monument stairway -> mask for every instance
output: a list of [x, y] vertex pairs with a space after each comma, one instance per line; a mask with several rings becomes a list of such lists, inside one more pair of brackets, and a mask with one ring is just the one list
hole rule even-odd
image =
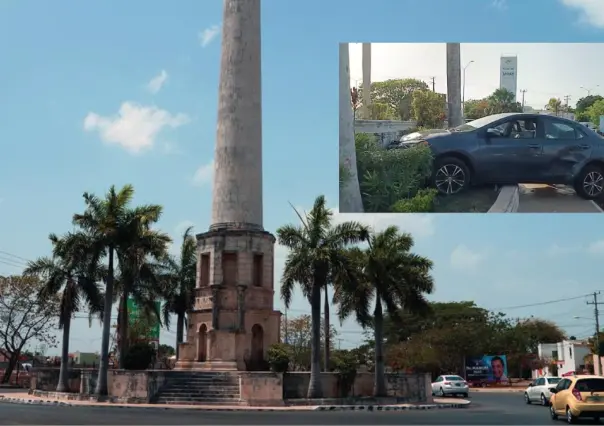
[[240, 396], [239, 378], [236, 374], [220, 372], [197, 372], [173, 371], [165, 374], [166, 381], [160, 388], [153, 400], [155, 404], [178, 404], [201, 405], [239, 405], [241, 401]]

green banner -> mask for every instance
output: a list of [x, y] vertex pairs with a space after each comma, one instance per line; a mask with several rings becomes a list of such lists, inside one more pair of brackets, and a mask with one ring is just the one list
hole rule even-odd
[[[140, 328], [141, 329], [140, 333], [143, 334], [139, 337], [144, 340], [154, 341], [159, 341], [160, 331], [160, 324], [159, 319], [154, 317], [149, 319], [143, 316], [143, 312], [132, 298], [128, 298], [127, 303], [128, 314], [129, 316], [128, 321], [131, 328]], [[156, 300], [155, 304], [157, 312], [161, 312], [161, 302]]]

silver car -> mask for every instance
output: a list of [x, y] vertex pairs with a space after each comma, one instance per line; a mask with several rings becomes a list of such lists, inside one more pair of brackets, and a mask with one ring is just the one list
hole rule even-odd
[[467, 397], [469, 392], [469, 387], [466, 381], [461, 377], [457, 375], [443, 375], [438, 377], [431, 385], [432, 389], [432, 394], [436, 396], [458, 395], [462, 395], [463, 397]]

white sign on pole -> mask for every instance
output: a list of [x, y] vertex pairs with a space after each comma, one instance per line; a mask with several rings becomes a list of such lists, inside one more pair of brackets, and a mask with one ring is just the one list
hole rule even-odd
[[604, 133], [604, 115], [601, 115], [599, 121], [599, 131], [603, 133]]
[[516, 100], [517, 92], [517, 57], [515, 56], [500, 57], [500, 89], [506, 89], [514, 95], [514, 100]]

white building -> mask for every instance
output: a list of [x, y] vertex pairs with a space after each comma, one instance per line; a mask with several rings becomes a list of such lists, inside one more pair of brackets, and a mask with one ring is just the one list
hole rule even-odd
[[[561, 376], [565, 374], [585, 369], [585, 357], [591, 353], [588, 343], [584, 341], [574, 340], [565, 340], [561, 342], [549, 344], [538, 344], [538, 355], [540, 359], [552, 361], [556, 363], [558, 368], [557, 375]], [[553, 372], [551, 372], [549, 366], [545, 366], [543, 369], [533, 370], [533, 378], [544, 376], [553, 375]]]

